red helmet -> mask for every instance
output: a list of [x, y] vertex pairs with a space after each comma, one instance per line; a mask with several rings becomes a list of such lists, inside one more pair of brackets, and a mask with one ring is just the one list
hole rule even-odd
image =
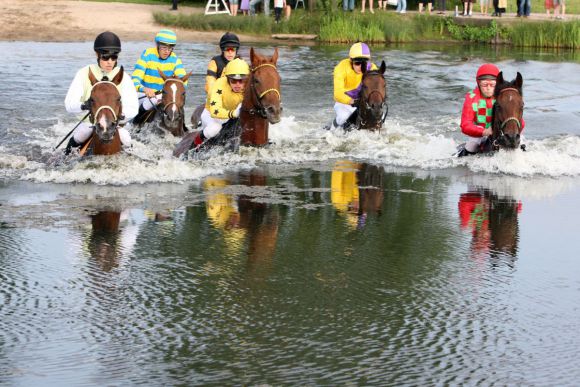
[[487, 76], [491, 76], [495, 78], [497, 78], [499, 71], [498, 67], [493, 64], [487, 63], [480, 66], [477, 72], [476, 77], [477, 80]]

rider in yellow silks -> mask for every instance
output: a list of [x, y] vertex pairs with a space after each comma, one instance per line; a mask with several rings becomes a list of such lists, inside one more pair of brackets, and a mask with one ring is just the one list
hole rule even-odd
[[357, 105], [361, 90], [361, 83], [364, 72], [372, 70], [377, 70], [378, 68], [374, 63], [370, 62], [371, 58], [371, 53], [367, 44], [359, 42], [352, 45], [349, 51], [349, 58], [342, 60], [334, 69], [334, 97], [335, 103], [334, 108], [336, 115], [331, 125], [331, 129], [342, 128], [351, 115], [357, 110]]
[[201, 116], [202, 127], [200, 131], [194, 139], [194, 146], [198, 146], [202, 144], [204, 140], [217, 136], [221, 130], [223, 124], [229, 120], [238, 118], [240, 114], [242, 101], [247, 79], [250, 72], [249, 66], [243, 59], [237, 58], [228, 63], [223, 72], [223, 76], [213, 83], [212, 88], [208, 96], [204, 110]]
[[357, 171], [360, 166], [359, 164], [348, 160], [343, 160], [336, 162], [331, 175], [331, 202], [338, 212], [345, 216], [349, 225], [353, 228], [357, 228], [359, 219], [358, 215], [359, 203], [359, 188], [357, 180]]

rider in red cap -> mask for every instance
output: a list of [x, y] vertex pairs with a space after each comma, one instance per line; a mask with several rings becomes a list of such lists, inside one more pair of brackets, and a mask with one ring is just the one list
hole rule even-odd
[[[465, 148], [461, 149], [457, 155], [459, 157], [477, 153], [481, 146], [492, 133], [492, 109], [495, 102], [494, 94], [497, 77], [500, 71], [494, 64], [487, 63], [480, 66], [476, 75], [477, 87], [466, 94], [463, 106], [460, 126], [463, 133], [469, 137], [465, 145]], [[522, 119], [522, 131], [525, 124]]]

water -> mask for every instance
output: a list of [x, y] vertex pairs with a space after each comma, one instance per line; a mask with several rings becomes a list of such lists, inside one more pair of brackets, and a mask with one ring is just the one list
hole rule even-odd
[[[573, 54], [493, 52], [479, 49], [374, 49], [389, 62], [388, 77], [391, 108], [384, 133], [326, 133], [320, 129], [331, 116], [330, 71], [347, 47], [282, 47], [280, 58], [285, 118], [271, 130], [276, 145], [266, 149], [245, 149], [238, 155], [219, 154], [205, 160], [178, 161], [170, 158], [175, 139], [137, 139], [130, 155], [51, 165], [52, 147], [76, 124], [61, 105], [73, 72], [90, 58], [90, 43], [0, 43], [6, 55], [0, 64], [5, 86], [0, 89], [0, 174], [0, 384], [21, 386], [51, 385], [298, 384], [415, 385], [424, 384], [575, 385], [579, 379], [580, 271], [576, 241], [579, 193], [578, 60]], [[472, 86], [472, 75], [483, 60], [496, 60], [511, 77], [519, 70], [524, 76], [528, 151], [459, 160], [448, 157], [462, 139], [457, 128], [463, 94]], [[201, 99], [205, 61], [214, 48], [208, 44], [180, 47], [186, 68], [195, 70], [188, 91], [189, 109]], [[146, 43], [125, 43], [122, 60], [132, 64]]]

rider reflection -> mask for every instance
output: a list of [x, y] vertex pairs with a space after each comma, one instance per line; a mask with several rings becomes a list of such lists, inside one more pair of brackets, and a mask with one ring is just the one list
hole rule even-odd
[[346, 217], [347, 223], [352, 229], [362, 229], [366, 224], [367, 214], [374, 213], [380, 214], [384, 195], [382, 188], [384, 171], [382, 167], [379, 167], [365, 163], [358, 163], [347, 160], [341, 160], [336, 163], [331, 175], [331, 201], [333, 205], [340, 213]]
[[518, 216], [522, 208], [521, 202], [509, 197], [500, 197], [491, 190], [479, 187], [475, 189], [471, 189], [467, 192], [460, 195], [458, 206], [462, 229], [471, 230], [472, 234], [471, 250], [472, 256], [478, 259], [484, 259], [488, 256], [495, 258], [501, 255], [506, 255], [515, 258], [517, 254], [519, 238], [519, 231]]

